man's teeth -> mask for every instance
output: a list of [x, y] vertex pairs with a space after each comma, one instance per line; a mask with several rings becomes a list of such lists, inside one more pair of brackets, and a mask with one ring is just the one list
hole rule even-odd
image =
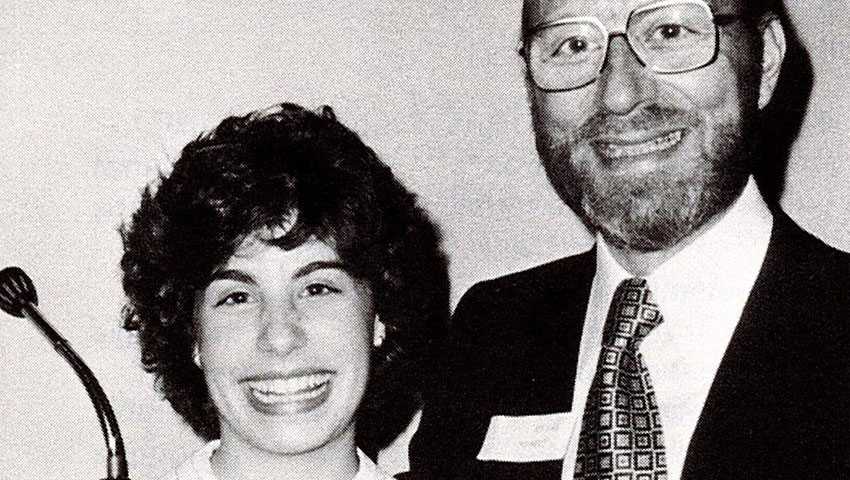
[[656, 152], [670, 148], [678, 143], [682, 137], [682, 130], [677, 130], [669, 134], [638, 144], [628, 144], [604, 143], [603, 148], [605, 156], [612, 158], [624, 157], [641, 155]]
[[330, 373], [320, 373], [284, 379], [258, 380], [247, 382], [252, 394], [260, 401], [264, 403], [294, 403], [309, 400], [322, 394], [327, 387], [332, 376]]

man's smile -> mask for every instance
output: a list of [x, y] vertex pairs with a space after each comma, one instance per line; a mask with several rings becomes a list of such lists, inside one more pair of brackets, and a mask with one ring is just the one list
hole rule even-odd
[[661, 133], [653, 132], [634, 135], [602, 136], [590, 141], [594, 148], [601, 157], [608, 159], [619, 159], [644, 155], [671, 149], [680, 143], [685, 134], [684, 128]]

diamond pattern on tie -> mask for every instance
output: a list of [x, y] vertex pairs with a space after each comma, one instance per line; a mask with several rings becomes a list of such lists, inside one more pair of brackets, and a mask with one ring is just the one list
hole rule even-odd
[[639, 350], [640, 342], [663, 320], [644, 279], [632, 278], [623, 281], [616, 290], [610, 307], [603, 334], [602, 347], [596, 373], [589, 392], [583, 416], [574, 476], [574, 480], [666, 480], [667, 476], [664, 442], [660, 418], [649, 373]]

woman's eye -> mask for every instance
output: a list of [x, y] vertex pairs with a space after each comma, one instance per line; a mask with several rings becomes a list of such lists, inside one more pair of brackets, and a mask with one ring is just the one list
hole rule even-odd
[[301, 293], [300, 297], [306, 297], [323, 296], [332, 294], [336, 293], [340, 293], [340, 290], [334, 287], [324, 284], [319, 283], [315, 283], [306, 286]]
[[249, 303], [251, 299], [250, 295], [246, 292], [233, 292], [218, 301], [214, 306], [231, 306]]

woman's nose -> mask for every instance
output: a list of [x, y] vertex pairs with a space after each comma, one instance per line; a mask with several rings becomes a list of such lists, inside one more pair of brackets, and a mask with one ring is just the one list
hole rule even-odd
[[260, 350], [285, 356], [305, 345], [307, 338], [299, 313], [290, 306], [269, 307], [263, 311], [262, 327], [258, 339], [258, 346]]

